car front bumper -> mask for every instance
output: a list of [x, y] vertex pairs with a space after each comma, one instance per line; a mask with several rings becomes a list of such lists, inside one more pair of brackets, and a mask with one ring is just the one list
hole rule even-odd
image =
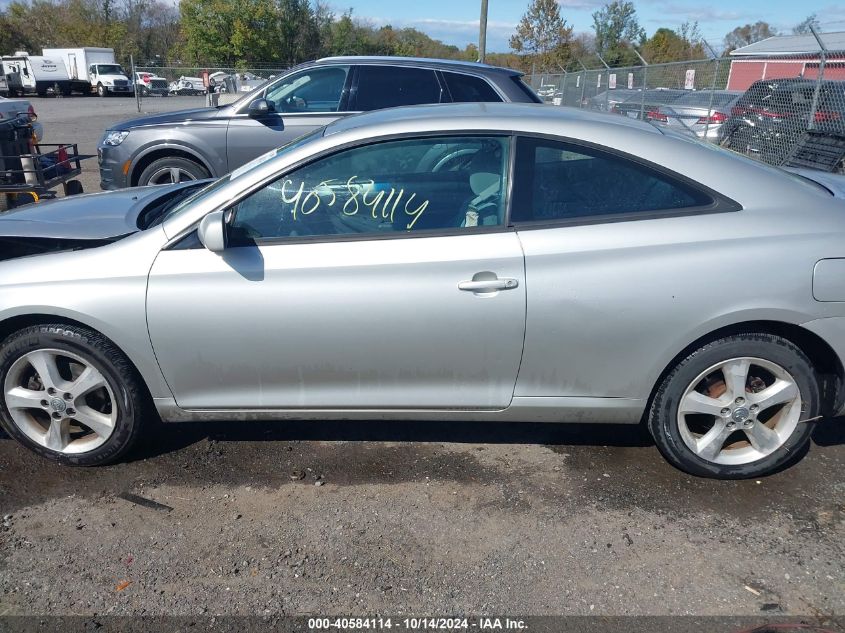
[[121, 151], [121, 146], [114, 146], [99, 144], [97, 150], [97, 156], [100, 173], [100, 187], [104, 190], [111, 190], [123, 188], [130, 186], [128, 175], [128, 167], [127, 163], [131, 164], [131, 156], [126, 153]]

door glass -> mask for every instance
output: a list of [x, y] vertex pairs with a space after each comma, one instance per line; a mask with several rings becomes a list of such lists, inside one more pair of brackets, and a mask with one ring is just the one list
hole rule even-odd
[[338, 112], [349, 69], [347, 65], [310, 68], [293, 74], [286, 77], [279, 83], [268, 89], [266, 98], [274, 103], [277, 112]]
[[639, 213], [710, 205], [714, 203], [712, 197], [666, 175], [623, 157], [573, 144], [537, 139], [520, 139], [517, 149], [516, 164], [516, 190], [514, 200], [513, 218], [515, 222], [539, 221], [544, 222], [582, 217]]
[[375, 66], [359, 66], [355, 109], [363, 111], [408, 105], [437, 103], [441, 102], [440, 93], [440, 86], [434, 71], [425, 69], [394, 66]]
[[342, 151], [287, 174], [246, 198], [235, 206], [230, 238], [231, 243], [244, 244], [256, 240], [314, 236], [397, 233], [431, 230], [474, 230], [480, 227], [492, 227], [504, 224], [506, 181], [509, 138], [468, 136], [388, 141]]

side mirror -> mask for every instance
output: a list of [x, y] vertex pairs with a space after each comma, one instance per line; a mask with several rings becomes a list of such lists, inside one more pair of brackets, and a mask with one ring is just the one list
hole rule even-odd
[[275, 112], [275, 106], [273, 102], [263, 98], [259, 98], [251, 102], [248, 109], [248, 114], [250, 117], [259, 118]]
[[199, 239], [205, 248], [214, 253], [222, 253], [226, 247], [226, 236], [225, 213], [222, 209], [211, 213], [207, 215], [202, 219], [198, 228], [198, 235]]

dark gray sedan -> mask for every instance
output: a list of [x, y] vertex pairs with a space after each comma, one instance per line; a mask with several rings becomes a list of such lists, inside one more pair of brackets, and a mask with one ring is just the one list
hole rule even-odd
[[269, 150], [278, 147], [351, 113], [408, 105], [459, 102], [509, 102], [540, 103], [540, 99], [522, 80], [518, 71], [475, 63], [443, 60], [381, 57], [333, 57], [304, 64], [275, 80], [258, 88], [234, 103], [218, 107], [186, 110], [139, 118], [117, 124], [105, 132], [98, 146], [102, 189], [181, 182], [221, 176]]

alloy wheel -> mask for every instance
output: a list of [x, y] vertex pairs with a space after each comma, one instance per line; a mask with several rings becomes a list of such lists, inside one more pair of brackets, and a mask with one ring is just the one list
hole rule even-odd
[[195, 176], [189, 172], [181, 168], [173, 166], [163, 167], [152, 174], [148, 182], [152, 185], [171, 184], [197, 180]]
[[4, 402], [13, 422], [28, 438], [47, 449], [64, 454], [79, 454], [101, 447], [111, 436], [117, 423], [117, 408], [114, 393], [102, 373], [82, 357], [66, 350], [54, 349], [39, 349], [21, 356], [11, 366], [3, 385]]
[[712, 463], [727, 465], [742, 465], [760, 460], [780, 448], [794, 432], [800, 420], [802, 408], [802, 398], [796, 381], [786, 369], [770, 361], [751, 357], [740, 357], [723, 361], [705, 370], [690, 383], [679, 401], [677, 419], [680, 435], [686, 446], [702, 459]]

